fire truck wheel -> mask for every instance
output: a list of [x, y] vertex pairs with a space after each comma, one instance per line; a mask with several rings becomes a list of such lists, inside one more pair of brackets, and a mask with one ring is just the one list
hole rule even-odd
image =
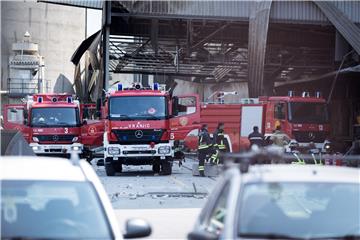
[[172, 173], [172, 162], [168, 161], [164, 161], [166, 162], [162, 162], [161, 165], [161, 175], [171, 175]]
[[109, 176], [114, 176], [116, 172], [111, 158], [106, 158], [105, 161], [105, 167], [106, 175]]
[[160, 163], [154, 162], [152, 166], [152, 169], [154, 173], [160, 173]]
[[122, 164], [120, 163], [112, 163], [113, 167], [114, 167], [115, 171], [121, 173], [122, 171]]

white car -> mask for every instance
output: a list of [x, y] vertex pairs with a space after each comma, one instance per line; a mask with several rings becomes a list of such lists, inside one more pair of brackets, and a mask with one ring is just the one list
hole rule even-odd
[[248, 168], [242, 164], [235, 164], [224, 172], [209, 198], [198, 219], [194, 229], [188, 236], [189, 240], [214, 239], [360, 239], [360, 170], [355, 168], [331, 166], [282, 164], [276, 165], [253, 165]]
[[141, 220], [129, 220], [126, 225], [125, 235], [121, 233], [113, 208], [103, 187], [92, 167], [85, 160], [72, 160], [57, 158], [21, 156], [23, 157], [4, 157], [0, 158], [1, 204], [1, 239], [118, 239], [150, 236], [151, 228], [147, 223]]

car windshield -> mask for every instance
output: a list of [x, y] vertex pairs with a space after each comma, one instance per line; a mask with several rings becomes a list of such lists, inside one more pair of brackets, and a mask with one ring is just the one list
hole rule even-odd
[[167, 115], [167, 108], [166, 104], [165, 97], [161, 96], [137, 96], [135, 97], [111, 97], [109, 103], [110, 115], [110, 119], [115, 120], [156, 120], [165, 119]]
[[328, 118], [326, 104], [324, 103], [317, 103], [311, 102], [313, 103], [305, 102], [293, 102], [289, 103], [289, 121], [293, 123], [309, 123], [322, 124], [328, 122]]
[[240, 209], [240, 215], [238, 229], [239, 236], [250, 238], [267, 238], [263, 236], [288, 236], [288, 238], [303, 238], [307, 239], [316, 238], [326, 238], [346, 236], [360, 235], [360, 184], [332, 183], [321, 183], [307, 182], [305, 183], [265, 183], [249, 184], [244, 186]]
[[99, 202], [98, 197], [91, 183], [87, 182], [57, 181], [33, 181], [11, 180], [6, 180], [1, 182], [1, 235], [2, 239], [73, 239], [108, 239], [112, 238], [109, 226], [102, 207]]
[[79, 125], [79, 113], [77, 108], [71, 108], [67, 107], [69, 108], [33, 108], [31, 112], [31, 126], [36, 127], [74, 127]]

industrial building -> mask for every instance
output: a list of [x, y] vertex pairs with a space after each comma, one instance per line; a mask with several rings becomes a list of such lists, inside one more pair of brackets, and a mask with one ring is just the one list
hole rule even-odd
[[[36, 49], [32, 49], [40, 56], [42, 60], [41, 67], [41, 79], [47, 86], [46, 90], [53, 91], [53, 88], [58, 78], [63, 82], [72, 82], [74, 75], [74, 65], [69, 61], [74, 50], [85, 38], [85, 9], [65, 6], [42, 3], [41, 4], [34, 0], [28, 0], [26, 1], [0, 1], [1, 11], [1, 86], [3, 103], [8, 103], [19, 102], [19, 99], [32, 92], [39, 91], [37, 82], [34, 82], [34, 76], [37, 80], [37, 75], [32, 76], [23, 71], [11, 72], [12, 67], [11, 60], [17, 54], [19, 59], [24, 52], [17, 48], [14, 53], [13, 44], [21, 45], [24, 41], [24, 34], [27, 32], [30, 36], [30, 41]], [[26, 66], [21, 67], [32, 71], [39, 68], [36, 66]], [[23, 89], [17, 89], [23, 84]], [[17, 67], [22, 64], [19, 61]], [[9, 95], [4, 92], [13, 93]], [[27, 84], [32, 81], [34, 84]], [[9, 89], [12, 87], [16, 89]]]

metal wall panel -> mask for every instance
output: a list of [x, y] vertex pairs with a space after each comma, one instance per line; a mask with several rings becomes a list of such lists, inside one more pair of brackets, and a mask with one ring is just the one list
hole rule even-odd
[[103, 1], [101, 0], [38, 0], [38, 2], [42, 2], [55, 4], [72, 6], [77, 7], [89, 8], [94, 9], [102, 9], [102, 5]]

